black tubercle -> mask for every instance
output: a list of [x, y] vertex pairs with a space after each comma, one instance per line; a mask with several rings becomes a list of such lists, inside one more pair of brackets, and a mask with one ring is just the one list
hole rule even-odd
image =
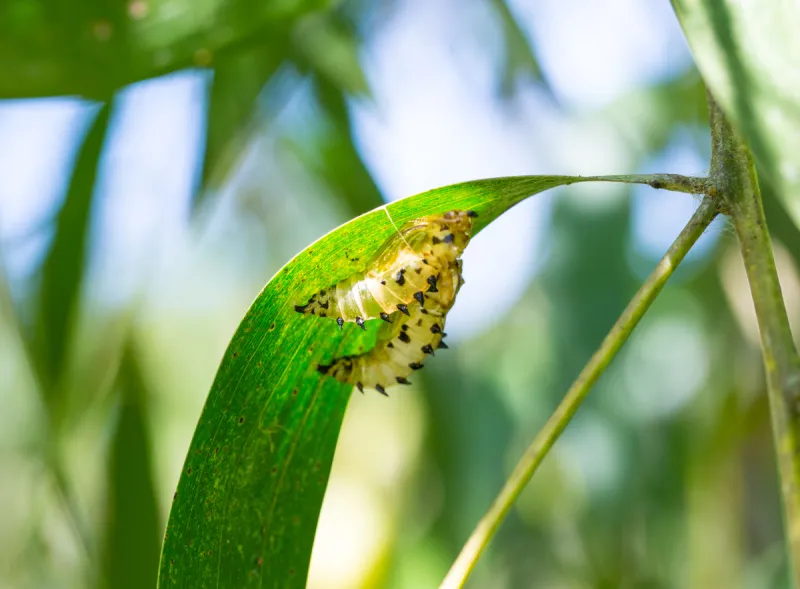
[[319, 306], [324, 309], [328, 309], [329, 307], [329, 301], [324, 302], [326, 303], [319, 303]]
[[409, 363], [408, 366], [414, 370], [418, 370], [424, 367], [424, 365], [420, 363], [415, 363], [417, 362], [413, 363]]
[[449, 233], [444, 237], [442, 241], [445, 243], [453, 243], [455, 238], [454, 234], [453, 233]]
[[294, 307], [295, 311], [300, 313], [304, 313], [305, 309], [310, 305], [307, 304], [305, 305], [295, 305]]
[[440, 341], [437, 347], [437, 349], [449, 349], [449, 347], [444, 341]]
[[364, 321], [361, 317], [356, 317], [356, 322], [357, 324], [362, 330], [366, 331], [366, 329]]
[[356, 386], [361, 393], [363, 394], [364, 392], [364, 388], [362, 383], [360, 382], [356, 382]]
[[395, 281], [399, 286], [403, 286], [405, 283], [405, 276], [404, 278], [405, 269], [401, 269], [396, 276]]
[[421, 306], [424, 306], [424, 295], [421, 290], [413, 294], [414, 298], [419, 302]]
[[471, 218], [476, 218], [478, 217], [478, 213], [477, 212], [473, 210], [469, 210], [468, 212], [467, 210], [467, 216]]
[[400, 332], [398, 336], [399, 340], [405, 343], [410, 343], [410, 339], [409, 335], [405, 332]]
[[437, 277], [432, 275], [428, 277], [427, 281], [429, 285], [428, 292], [435, 293], [439, 292], [437, 288]]
[[388, 314], [384, 312], [381, 312], [380, 314], [380, 318], [384, 321], [388, 323], [392, 323], [392, 322]]
[[434, 351], [433, 347], [429, 344], [427, 344], [421, 347], [421, 351], [422, 351], [426, 354], [434, 355]]
[[375, 387], [378, 392], [383, 395], [388, 397], [388, 395], [385, 390], [384, 387], [380, 384], [376, 384]]
[[430, 332], [434, 334], [437, 334], [442, 332], [442, 331], [441, 327], [437, 324], [433, 324], [430, 328]]
[[342, 317], [338, 317], [336, 320], [337, 324], [338, 325], [340, 330], [342, 330], [344, 322], [343, 318]]
[[403, 313], [408, 316], [410, 316], [410, 313], [408, 309], [407, 305], [401, 303], [397, 305], [398, 310], [399, 310]]
[[397, 383], [405, 385], [410, 385], [413, 384], [404, 377], [397, 376], [396, 379]]

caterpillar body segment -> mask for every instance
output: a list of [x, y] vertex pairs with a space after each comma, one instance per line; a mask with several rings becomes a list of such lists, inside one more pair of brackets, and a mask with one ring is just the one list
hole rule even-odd
[[[295, 310], [301, 313], [336, 319], [340, 327], [346, 322], [355, 322], [364, 329], [364, 320], [380, 318], [386, 320], [388, 316], [397, 311], [405, 313], [408, 306], [421, 298], [423, 294], [440, 290], [438, 283], [443, 272], [450, 272], [468, 243], [472, 232], [472, 221], [476, 214], [471, 211], [451, 211], [442, 215], [427, 216], [410, 222], [403, 226], [398, 233], [388, 239], [373, 259], [364, 274], [355, 274], [313, 295], [305, 305], [295, 305]], [[449, 298], [454, 298], [455, 294], [450, 292]]]
[[461, 284], [460, 264], [454, 262], [449, 272], [443, 272], [437, 292], [424, 294], [422, 303], [415, 301], [409, 305], [407, 314], [398, 311], [389, 316], [390, 321], [380, 326], [375, 347], [364, 354], [345, 356], [334, 359], [331, 364], [317, 366], [320, 372], [345, 383], [353, 384], [362, 392], [367, 388], [373, 388], [384, 395], [388, 387], [397, 384], [409, 384], [408, 375], [422, 368], [427, 357], [435, 354], [435, 350], [448, 347], [443, 343], [446, 316], [454, 301]]

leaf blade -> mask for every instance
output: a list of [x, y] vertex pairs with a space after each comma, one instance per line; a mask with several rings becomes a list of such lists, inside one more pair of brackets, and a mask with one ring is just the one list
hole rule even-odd
[[[347, 325], [341, 334], [334, 321], [298, 315], [292, 307], [318, 290], [362, 269], [369, 258], [406, 220], [454, 209], [477, 210], [476, 233], [502, 213], [529, 196], [556, 186], [605, 178], [554, 176], [531, 176], [481, 180], [440, 188], [373, 210], [332, 231], [301, 252], [273, 277], [247, 312], [226, 350], [189, 450], [170, 516], [162, 552], [159, 587], [305, 587], [312, 542], [339, 431], [352, 388], [318, 375], [315, 364], [369, 344], [376, 331], [374, 322], [366, 335], [356, 325]], [[618, 177], [615, 181], [633, 181], [631, 177]]]
[[159, 554], [158, 538], [161, 531], [152, 462], [152, 448], [147, 420], [148, 392], [134, 345], [127, 343], [118, 380], [121, 391], [121, 404], [120, 413], [112, 441], [110, 467], [108, 473], [108, 500], [102, 566], [101, 587], [124, 589], [152, 586], [156, 580]]
[[44, 397], [49, 406], [55, 401], [56, 386], [63, 372], [85, 268], [85, 253], [88, 236], [97, 170], [110, 120], [111, 104], [105, 104], [95, 118], [77, 156], [65, 199], [57, 218], [55, 235], [42, 269], [42, 281], [39, 291], [39, 302], [33, 343]]

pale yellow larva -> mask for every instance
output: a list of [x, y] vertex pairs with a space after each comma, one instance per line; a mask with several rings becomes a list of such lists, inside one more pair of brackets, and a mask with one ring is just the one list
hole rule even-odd
[[422, 368], [425, 358], [437, 349], [446, 347], [443, 341], [446, 316], [462, 283], [460, 256], [469, 241], [472, 231], [472, 220], [478, 215], [472, 211], [451, 211], [441, 215], [432, 215], [408, 223], [384, 245], [369, 264], [365, 273], [351, 276], [311, 297], [307, 304], [294, 307], [298, 312], [336, 319], [340, 327], [346, 322], [355, 322], [364, 329], [364, 320], [381, 317], [386, 323], [379, 330], [375, 347], [364, 354], [339, 357], [317, 367], [319, 371], [342, 382], [353, 384], [363, 392], [363, 388], [374, 388], [384, 395], [386, 387], [396, 384], [410, 384], [406, 378], [413, 371]]

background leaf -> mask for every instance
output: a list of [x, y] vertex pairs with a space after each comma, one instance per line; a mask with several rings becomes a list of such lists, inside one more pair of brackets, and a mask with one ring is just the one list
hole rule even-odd
[[725, 0], [673, 0], [673, 5], [693, 51], [699, 69], [715, 97], [744, 134], [762, 171], [762, 179], [773, 186], [796, 224], [800, 224], [800, 105], [800, 39], [795, 32], [800, 21], [800, 4], [793, 2], [768, 2]]
[[156, 582], [158, 566], [160, 523], [151, 458], [151, 446], [148, 423], [148, 394], [135, 349], [129, 344], [125, 349], [118, 379], [121, 396], [121, 405], [111, 450], [106, 528], [101, 586], [116, 589], [153, 587]]
[[[257, 107], [257, 99], [266, 84], [276, 73], [284, 57], [276, 46], [286, 42], [286, 31], [278, 30], [271, 37], [272, 43], [266, 43], [220, 58], [215, 65], [213, 82], [210, 93], [207, 120], [205, 163], [203, 169], [203, 185], [206, 186], [215, 179], [219, 185], [227, 175], [241, 149], [246, 143], [246, 131]], [[201, 190], [195, 198], [200, 199], [205, 195]]]
[[34, 344], [39, 359], [38, 370], [44, 396], [49, 405], [54, 402], [58, 383], [63, 371], [75, 316], [78, 309], [77, 304], [85, 268], [85, 256], [97, 168], [107, 131], [111, 108], [110, 104], [105, 104], [96, 116], [78, 154], [67, 194], [58, 216], [55, 235], [43, 266]]
[[492, 0], [491, 4], [503, 31], [502, 37], [505, 45], [505, 58], [503, 63], [500, 89], [502, 94], [507, 97], [512, 95], [519, 78], [526, 77], [539, 84], [549, 97], [553, 98], [552, 89], [543, 74], [534, 48], [528, 40], [519, 23], [510, 9], [506, 0]]
[[240, 51], [246, 46], [260, 43], [277, 22], [286, 29], [297, 16], [329, 6], [324, 0], [291, 0], [261, 3], [250, 0], [205, 0], [196, 3], [170, 0], [140, 1], [121, 3], [97, 0], [78, 4], [57, 0], [47, 3], [10, 0], [0, 5], [0, 67], [6, 74], [0, 81], [0, 97], [40, 96], [78, 94], [93, 97], [105, 95], [108, 90], [132, 82], [193, 66], [210, 66], [220, 54]]

